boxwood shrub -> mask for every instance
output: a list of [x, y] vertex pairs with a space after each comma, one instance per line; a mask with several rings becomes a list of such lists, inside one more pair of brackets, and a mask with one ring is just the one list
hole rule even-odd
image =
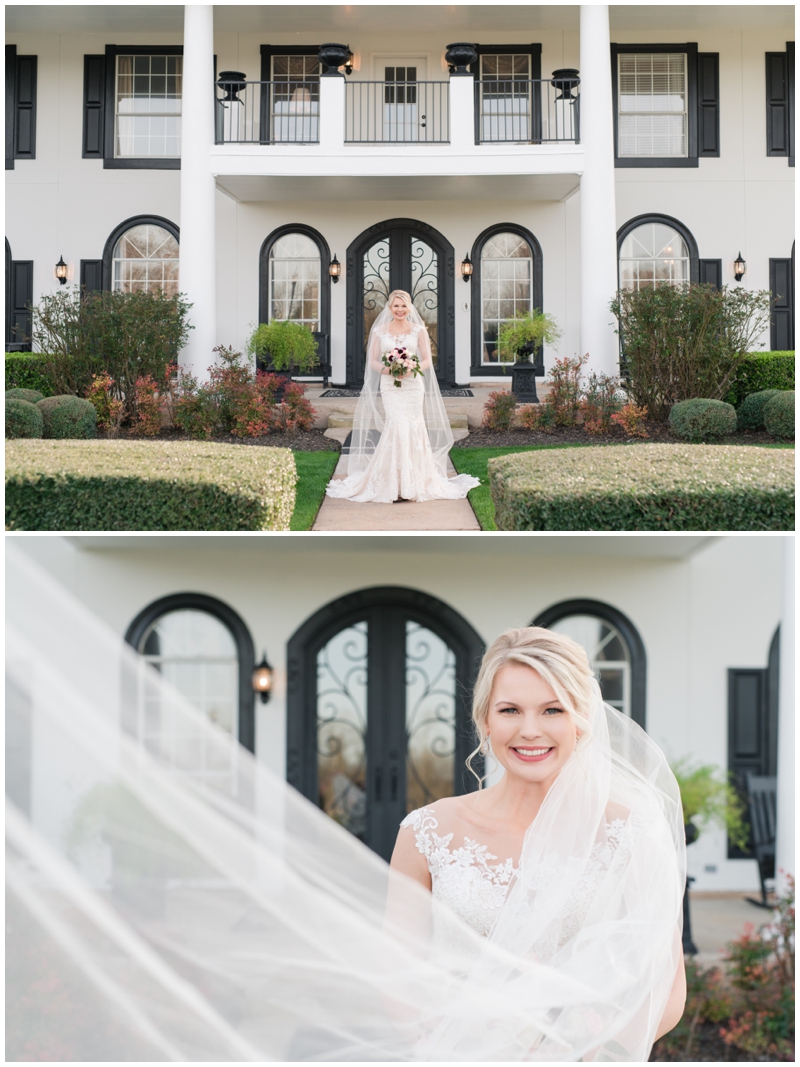
[[43, 420], [42, 415], [35, 404], [20, 398], [6, 398], [5, 419], [5, 438], [41, 438], [43, 434]]
[[291, 450], [204, 442], [114, 441], [14, 441], [6, 445], [6, 529], [67, 531], [109, 530], [177, 531], [288, 530], [295, 503], [296, 470]]
[[670, 411], [669, 418], [669, 427], [679, 436], [690, 441], [699, 441], [726, 436], [735, 432], [737, 424], [736, 412], [732, 405], [717, 400], [697, 398], [682, 401], [674, 405]]
[[97, 415], [94, 406], [88, 401], [73, 395], [65, 395], [48, 397], [38, 402], [37, 406], [42, 414], [44, 423], [44, 437], [59, 439], [74, 438], [90, 438], [96, 436]]
[[780, 395], [781, 391], [776, 389], [768, 389], [748, 395], [737, 410], [737, 429], [741, 431], [747, 430], [756, 431], [764, 428], [764, 410], [768, 402], [775, 396]]
[[53, 396], [56, 391], [52, 380], [46, 369], [47, 356], [39, 353], [21, 352], [11, 352], [5, 354], [5, 388], [7, 392], [11, 389], [18, 388], [36, 389], [45, 396]]
[[770, 389], [791, 390], [795, 389], [795, 351], [762, 351], [748, 353], [736, 369], [729, 391], [725, 398], [727, 402], [737, 406], [750, 394]]
[[776, 437], [786, 439], [795, 438], [795, 394], [793, 390], [779, 393], [768, 402], [764, 410], [764, 425], [767, 432]]
[[36, 404], [39, 400], [44, 399], [44, 395], [39, 390], [24, 388], [14, 388], [6, 391], [5, 396], [6, 400], [13, 399], [26, 401], [32, 404]]
[[488, 464], [490, 487], [499, 530], [678, 531], [794, 530], [794, 450], [735, 445], [641, 444], [539, 450], [490, 459]]

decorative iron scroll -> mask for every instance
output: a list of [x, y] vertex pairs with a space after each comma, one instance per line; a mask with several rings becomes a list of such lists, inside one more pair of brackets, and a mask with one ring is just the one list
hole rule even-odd
[[453, 794], [456, 739], [455, 725], [456, 685], [454, 652], [440, 637], [418, 623], [406, 621], [406, 731], [407, 811], [412, 810]]
[[438, 335], [439, 279], [438, 256], [432, 247], [417, 237], [411, 237], [411, 292], [412, 302], [426, 324], [430, 337], [434, 365], [438, 364]]
[[363, 318], [364, 328], [363, 342], [365, 353], [372, 324], [386, 305], [390, 290], [390, 239], [386, 237], [370, 247], [365, 253], [363, 259], [363, 293], [362, 297], [364, 312]]

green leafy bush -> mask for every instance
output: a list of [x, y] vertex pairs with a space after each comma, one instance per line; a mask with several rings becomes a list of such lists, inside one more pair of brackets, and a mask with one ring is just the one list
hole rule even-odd
[[617, 413], [622, 406], [619, 378], [601, 373], [591, 372], [581, 397], [580, 408], [583, 418], [584, 429], [590, 434], [595, 435], [608, 433], [611, 428], [613, 415]]
[[482, 426], [493, 431], [501, 432], [510, 429], [517, 404], [517, 397], [511, 391], [498, 390], [490, 393], [483, 409]]
[[750, 395], [746, 397], [737, 411], [737, 430], [742, 431], [757, 431], [764, 429], [764, 409], [773, 396], [779, 395], [780, 390], [774, 389], [768, 389]]
[[792, 450], [723, 445], [633, 444], [618, 447], [599, 446], [565, 449], [545, 449], [491, 459], [488, 465], [491, 492], [495, 506], [497, 527], [501, 530], [599, 530], [620, 531], [659, 530], [794, 530], [794, 458]]
[[24, 399], [11, 397], [6, 399], [5, 418], [5, 438], [41, 438], [43, 434], [43, 421], [42, 414], [34, 403]]
[[671, 768], [679, 786], [685, 823], [693, 822], [700, 831], [713, 823], [725, 829], [731, 844], [746, 851], [748, 845], [748, 825], [745, 819], [745, 806], [730, 777], [713, 764], [692, 766], [685, 758], [672, 764]]
[[737, 407], [750, 394], [769, 389], [790, 390], [795, 389], [795, 351], [748, 352], [735, 371], [728, 394], [723, 399]]
[[730, 405], [718, 400], [696, 398], [679, 402], [671, 409], [669, 416], [669, 426], [678, 436], [691, 441], [702, 441], [725, 436], [736, 432], [737, 420], [735, 409]]
[[9, 442], [6, 455], [6, 520], [8, 530], [289, 530], [294, 506], [296, 474], [292, 452], [287, 449], [245, 447], [215, 443], [108, 440], [91, 442]]
[[772, 301], [767, 291], [751, 292], [741, 287], [716, 289], [709, 285], [672, 285], [665, 283], [634, 290], [620, 290], [610, 308], [618, 319], [623, 351], [622, 367], [627, 379], [626, 386], [630, 399], [638, 405], [646, 405], [655, 420], [665, 420], [675, 403], [698, 397], [722, 400], [730, 392], [737, 370], [746, 358], [752, 343], [768, 324]]
[[290, 320], [286, 321], [274, 320], [268, 323], [262, 323], [257, 326], [248, 342], [247, 351], [262, 361], [270, 360], [272, 370], [280, 371], [296, 370], [302, 373], [308, 373], [318, 365], [317, 344], [312, 332], [305, 324]]
[[577, 424], [581, 404], [582, 386], [582, 369], [590, 357], [586, 354], [580, 357], [556, 359], [547, 377], [549, 389], [545, 402], [553, 411], [554, 421], [557, 426], [570, 427]]
[[38, 402], [37, 406], [43, 417], [44, 429], [43, 437], [56, 439], [77, 438], [90, 438], [96, 436], [97, 416], [94, 406], [87, 400], [69, 394], [45, 398]]
[[786, 439], [795, 438], [795, 391], [785, 391], [772, 398], [767, 404], [764, 410], [764, 425], [767, 432], [776, 437]]
[[26, 401], [31, 404], [36, 404], [39, 400], [44, 399], [44, 395], [39, 390], [24, 388], [14, 388], [6, 391], [5, 396], [6, 400], [13, 399]]
[[56, 391], [51, 378], [46, 369], [48, 357], [40, 353], [18, 352], [5, 353], [5, 388], [7, 392], [11, 389], [18, 388], [25, 388], [39, 391], [44, 396], [53, 395]]
[[562, 336], [555, 320], [550, 316], [538, 310], [518, 312], [516, 317], [505, 322], [499, 330], [497, 341], [497, 353], [501, 363], [519, 361], [530, 362], [530, 355], [544, 342], [552, 345]]

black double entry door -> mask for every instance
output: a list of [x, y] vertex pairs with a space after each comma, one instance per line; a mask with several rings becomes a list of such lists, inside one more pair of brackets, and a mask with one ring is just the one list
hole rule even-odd
[[474, 746], [469, 701], [482, 650], [481, 639], [464, 619], [442, 602], [416, 591], [389, 586], [360, 591], [326, 606], [299, 629], [289, 643], [287, 780], [336, 821], [388, 861], [403, 817], [412, 810], [476, 788], [477, 780], [466, 771], [464, 761]]
[[441, 387], [455, 387], [454, 325], [455, 321], [454, 288], [455, 261], [453, 248], [440, 233], [426, 223], [408, 219], [393, 219], [374, 225], [357, 237], [347, 250], [347, 386], [358, 389], [363, 383], [367, 340], [373, 323], [385, 306], [391, 290], [402, 289], [409, 293], [429, 332], [436, 374]]

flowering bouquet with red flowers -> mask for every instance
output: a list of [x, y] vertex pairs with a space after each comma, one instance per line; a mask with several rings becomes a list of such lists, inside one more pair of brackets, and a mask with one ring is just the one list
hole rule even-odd
[[404, 347], [398, 346], [382, 354], [382, 364], [388, 368], [390, 373], [394, 378], [394, 387], [402, 387], [401, 378], [410, 372], [414, 376], [423, 374], [421, 369], [418, 355], [409, 351]]

